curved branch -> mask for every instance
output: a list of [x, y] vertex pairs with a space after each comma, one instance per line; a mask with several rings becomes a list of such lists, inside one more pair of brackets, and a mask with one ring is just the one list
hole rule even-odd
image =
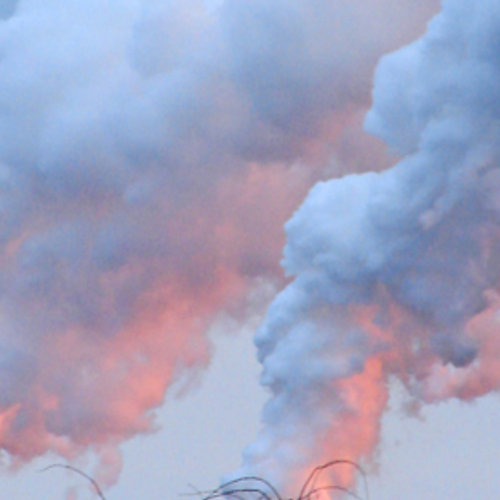
[[101, 500], [106, 500], [106, 499], [101, 489], [98, 484], [93, 478], [77, 468], [69, 465], [61, 464], [54, 464], [40, 470], [39, 472], [45, 472], [51, 469], [56, 468], [64, 468], [76, 473], [80, 475], [86, 479], [92, 484], [95, 489]]

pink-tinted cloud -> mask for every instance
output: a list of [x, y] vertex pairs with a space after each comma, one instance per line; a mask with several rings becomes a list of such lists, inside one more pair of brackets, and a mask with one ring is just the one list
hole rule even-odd
[[[379, 57], [419, 33], [436, 2], [344, 1], [235, 1], [208, 8], [204, 1], [74, 1], [20, 0], [0, 13], [0, 448], [7, 452], [15, 466], [51, 450], [70, 458], [91, 449], [98, 452], [112, 475], [118, 474], [116, 448], [124, 440], [154, 428], [154, 410], [162, 404], [167, 388], [180, 374], [206, 365], [210, 350], [204, 335], [217, 312], [229, 308], [236, 314], [255, 279], [281, 279], [277, 266], [283, 241], [282, 226], [314, 179], [344, 170], [329, 159], [343, 136], [351, 139], [338, 158], [348, 164], [359, 140], [354, 124], [368, 103], [372, 71]], [[367, 158], [359, 154], [348, 168], [367, 170]]]
[[[329, 458], [348, 459], [361, 463], [373, 457], [377, 448], [380, 420], [387, 401], [387, 386], [392, 377], [401, 380], [418, 406], [455, 398], [470, 400], [500, 389], [498, 288], [500, 279], [499, 151], [499, 74], [500, 6], [493, 1], [443, 1], [443, 11], [433, 19], [426, 34], [414, 43], [382, 59], [375, 78], [374, 104], [366, 118], [366, 128], [386, 141], [404, 159], [388, 170], [348, 176], [314, 185], [303, 204], [286, 225], [287, 237], [283, 265], [292, 282], [274, 299], [256, 339], [263, 368], [262, 383], [273, 392], [263, 412], [264, 427], [257, 440], [245, 452], [243, 465], [235, 476], [256, 474], [266, 476], [292, 496], [313, 467]], [[346, 487], [352, 486], [356, 470], [352, 468], [325, 475], [319, 485], [332, 481]]]

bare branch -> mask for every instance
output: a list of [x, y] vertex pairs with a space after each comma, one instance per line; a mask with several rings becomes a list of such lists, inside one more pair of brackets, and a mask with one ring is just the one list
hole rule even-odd
[[106, 499], [99, 485], [93, 478], [77, 468], [69, 465], [61, 464], [53, 464], [39, 471], [40, 472], [45, 472], [51, 469], [56, 468], [64, 468], [76, 473], [80, 475], [86, 479], [92, 484], [95, 489], [101, 500], [106, 500]]

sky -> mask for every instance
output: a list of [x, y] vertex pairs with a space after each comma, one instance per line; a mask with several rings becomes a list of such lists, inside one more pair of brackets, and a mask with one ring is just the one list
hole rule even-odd
[[[147, 497], [174, 495], [190, 481], [214, 483], [247, 475], [265, 476], [287, 496], [294, 496], [312, 468], [333, 458], [352, 460], [369, 470], [375, 498], [478, 495], [467, 479], [482, 477], [481, 488], [496, 488], [494, 469], [470, 464], [492, 464], [500, 377], [500, 258], [500, 220], [498, 159], [500, 7], [492, 0], [399, 1], [361, 0], [174, 1], [138, 0], [95, 2], [20, 0], [1, 3], [0, 14], [0, 446], [5, 475], [17, 470], [17, 480], [4, 479], [3, 488], [50, 488], [48, 474], [33, 474], [42, 463], [67, 462], [87, 470], [112, 495], [126, 499], [147, 482]], [[337, 466], [317, 482], [355, 488], [355, 469]], [[64, 485], [67, 500], [86, 495]], [[167, 468], [175, 479], [162, 488]], [[475, 448], [483, 458], [470, 460]]]

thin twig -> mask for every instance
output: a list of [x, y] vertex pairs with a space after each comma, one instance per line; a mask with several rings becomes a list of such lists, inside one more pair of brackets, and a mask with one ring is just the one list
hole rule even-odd
[[261, 490], [257, 488], [236, 488], [238, 489], [220, 491], [222, 492], [212, 494], [204, 498], [204, 500], [212, 500], [218, 498], [229, 496], [233, 496], [236, 498], [241, 498], [236, 494], [241, 493], [257, 493], [259, 494], [267, 500], [273, 500], [268, 494]]
[[[215, 494], [223, 491], [224, 488], [243, 482], [248, 481], [253, 481], [262, 483], [268, 487], [272, 492], [275, 496], [277, 500], [283, 500], [280, 494], [276, 488], [268, 481], [262, 478], [255, 476], [245, 476], [229, 481], [223, 484], [211, 492], [206, 498], [212, 498], [210, 494]], [[269, 495], [265, 494], [266, 499], [272, 500]], [[260, 489], [257, 489], [256, 492], [261, 491]]]
[[191, 493], [182, 493], [178, 494], [178, 496], [182, 497], [195, 496], [199, 496], [201, 500], [202, 499], [203, 499], [205, 495], [209, 494], [212, 491], [202, 491], [197, 488], [193, 484], [189, 483], [188, 486], [189, 487], [195, 492]]
[[349, 495], [358, 500], [362, 500], [363, 499], [354, 492], [347, 488], [337, 485], [328, 485], [330, 486], [325, 486], [316, 488], [308, 492], [303, 498], [303, 500], [311, 500], [313, 495], [319, 492], [332, 490], [341, 491]]
[[98, 484], [93, 478], [77, 468], [69, 465], [63, 464], [54, 464], [40, 470], [39, 472], [45, 472], [51, 469], [56, 468], [64, 468], [72, 471], [80, 475], [86, 479], [92, 484], [95, 489], [101, 500], [106, 500], [106, 499], [101, 489]]
[[362, 475], [364, 483], [367, 500], [369, 500], [369, 492], [366, 474], [364, 471], [357, 463], [350, 460], [345, 459], [343, 460], [335, 460], [328, 462], [313, 469], [304, 484], [297, 500], [303, 500], [307, 498], [309, 494], [305, 492], [309, 489], [309, 493], [310, 491], [317, 490], [314, 485], [316, 481], [321, 474], [325, 469], [333, 467], [337, 465], [341, 465], [345, 464], [349, 465], [353, 467]]

